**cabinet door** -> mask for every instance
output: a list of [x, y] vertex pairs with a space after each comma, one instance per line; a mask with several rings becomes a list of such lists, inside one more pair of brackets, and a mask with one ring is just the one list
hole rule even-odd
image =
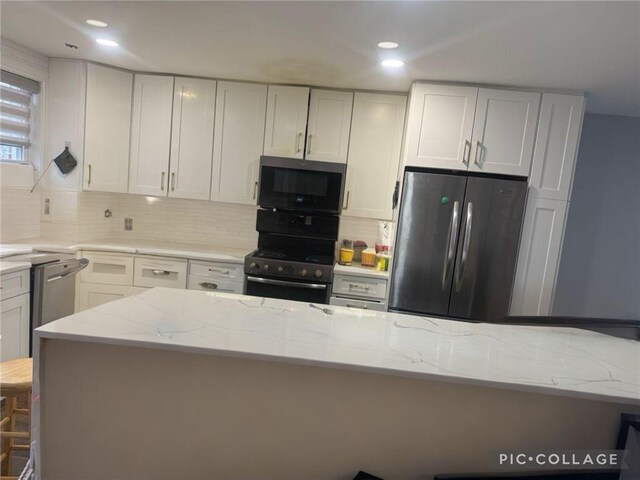
[[412, 166], [467, 170], [471, 148], [471, 141], [478, 89], [474, 87], [469, 87], [423, 84], [416, 84], [412, 87], [405, 150], [405, 164]]
[[529, 182], [530, 186], [530, 195], [541, 198], [555, 199], [567, 201], [569, 199], [581, 129], [584, 111], [584, 97], [572, 95], [543, 94], [539, 124]]
[[133, 74], [115, 69], [91, 64], [87, 65], [87, 81], [85, 131], [85, 153], [84, 190], [127, 193], [129, 162], [130, 134], [132, 102]]
[[267, 98], [267, 85], [226, 82], [218, 82], [213, 155], [213, 171], [211, 183], [211, 200], [235, 203], [256, 204], [259, 159], [263, 149], [265, 125], [265, 117]]
[[513, 315], [532, 315], [545, 316], [550, 314], [560, 257], [564, 232], [567, 203], [563, 201], [529, 197], [527, 204], [519, 251], [510, 312]]
[[351, 134], [348, 161], [345, 199], [342, 215], [347, 216], [386, 219], [392, 219], [392, 196], [399, 164], [406, 106], [406, 96], [362, 93], [356, 92], [354, 101], [353, 122]]
[[474, 153], [469, 166], [470, 171], [527, 176], [529, 175], [537, 124], [540, 99], [540, 93], [497, 90], [489, 89], [479, 89], [472, 141]]
[[170, 148], [173, 92], [174, 78], [166, 76], [140, 75], [135, 75], [131, 134], [130, 166], [129, 173], [129, 193], [135, 193], [149, 195], [166, 195], [168, 183], [168, 173]]
[[134, 287], [130, 286], [109, 285], [86, 283], [80, 283], [78, 288], [77, 312], [96, 307], [103, 304], [140, 293], [145, 292], [147, 288]]
[[29, 337], [30, 333], [29, 318], [29, 294], [24, 294], [19, 296], [0, 302], [0, 361], [4, 361], [29, 356]]
[[351, 118], [353, 102], [353, 93], [327, 90], [311, 90], [309, 109], [309, 116], [305, 159], [342, 163], [346, 163], [351, 125]]
[[268, 86], [268, 95], [265, 134], [264, 147], [264, 155], [298, 158], [303, 158], [309, 94], [309, 87]]
[[216, 82], [211, 80], [184, 78], [175, 78], [173, 111], [169, 181], [169, 197], [208, 200], [210, 195], [215, 106], [216, 98]]

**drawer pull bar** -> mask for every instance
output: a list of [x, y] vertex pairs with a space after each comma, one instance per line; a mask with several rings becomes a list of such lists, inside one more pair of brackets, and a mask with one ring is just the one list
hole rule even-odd
[[214, 283], [210, 282], [202, 282], [197, 285], [199, 285], [204, 288], [214, 290], [218, 288], [218, 285]]
[[350, 304], [348, 302], [346, 306], [349, 308], [354, 308], [366, 310], [368, 309], [368, 306], [366, 305], [360, 305]]
[[153, 275], [155, 276], [160, 275], [169, 275], [172, 273], [178, 273], [165, 270], [162, 270], [154, 269], [152, 270], [151, 270]]
[[229, 275], [231, 271], [227, 270], [219, 269], [215, 268], [209, 268], [208, 271], [225, 275]]
[[370, 288], [370, 286], [366, 286], [355, 284], [350, 283], [349, 286], [350, 289], [358, 289], [369, 290]]

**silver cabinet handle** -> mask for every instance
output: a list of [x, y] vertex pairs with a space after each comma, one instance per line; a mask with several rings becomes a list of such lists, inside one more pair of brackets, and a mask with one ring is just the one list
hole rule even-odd
[[482, 156], [481, 154], [479, 159], [479, 153], [481, 153], [482, 147], [482, 145], [480, 141], [477, 141], [476, 150], [474, 161], [475, 164], [479, 166], [481, 166], [482, 160]]
[[164, 276], [169, 275], [172, 273], [178, 273], [165, 270], [156, 269], [152, 269], [152, 274], [155, 276], [161, 275]]
[[367, 285], [363, 286], [364, 285], [354, 284], [350, 283], [349, 286], [350, 289], [356, 289], [369, 290], [371, 286]]
[[462, 160], [463, 164], [468, 165], [470, 160], [470, 157], [472, 146], [471, 142], [469, 140], [465, 140], [464, 143], [463, 157]]
[[91, 182], [92, 167], [91, 164], [88, 164], [88, 180], [87, 185], [90, 186]]
[[301, 139], [303, 134], [300, 131], [297, 136], [296, 149], [296, 153], [298, 153], [301, 151], [300, 144]]
[[462, 256], [460, 266], [456, 273], [456, 291], [460, 291], [463, 282], [464, 274], [467, 262], [472, 229], [473, 211], [473, 203], [469, 202], [467, 205], [467, 211], [463, 243]]
[[344, 207], [343, 205], [343, 210], [344, 210], [348, 209], [349, 205], [349, 203], [350, 191], [347, 191], [346, 198], [346, 203]]
[[172, 172], [171, 175], [171, 190], [174, 191], [175, 189], [175, 172]]
[[256, 198], [258, 185], [258, 181], [255, 181], [254, 184], [253, 196], [253, 200], [257, 199]]
[[230, 270], [226, 270], [215, 268], [209, 268], [208, 271], [225, 275], [229, 275], [230, 274]]
[[446, 291], [448, 287], [449, 277], [455, 257], [455, 253], [456, 241], [458, 236], [459, 222], [459, 202], [455, 200], [451, 217], [451, 223], [449, 233], [447, 254], [446, 252], [442, 280], [442, 289]]
[[286, 286], [307, 289], [315, 289], [326, 290], [328, 285], [320, 284], [316, 284], [302, 283], [287, 281], [248, 276], [245, 278], [250, 282], [267, 284], [281, 286]]
[[310, 154], [311, 152], [311, 146], [312, 134], [309, 134], [307, 140], [307, 154]]
[[354, 308], [366, 310], [368, 309], [368, 306], [366, 305], [360, 305], [350, 304], [348, 302], [346, 306], [349, 308]]
[[210, 282], [202, 282], [197, 285], [199, 285], [204, 288], [207, 289], [215, 290], [218, 289], [218, 285], [216, 283]]
[[161, 174], [161, 191], [164, 191], [164, 182], [165, 174], [164, 170]]

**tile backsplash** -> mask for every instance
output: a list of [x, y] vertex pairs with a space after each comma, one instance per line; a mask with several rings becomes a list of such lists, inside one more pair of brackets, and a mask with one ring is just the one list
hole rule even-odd
[[[239, 248], [250, 250], [256, 247], [257, 242], [255, 206], [124, 194], [51, 190], [44, 190], [29, 194], [29, 190], [3, 188], [0, 207], [1, 221], [0, 241], [6, 243], [32, 238], [78, 242], [107, 238], [114, 238], [118, 240], [139, 240]], [[342, 217], [339, 237], [365, 241], [372, 246], [378, 235], [378, 220]], [[131, 219], [132, 230], [125, 230], [125, 219]]]

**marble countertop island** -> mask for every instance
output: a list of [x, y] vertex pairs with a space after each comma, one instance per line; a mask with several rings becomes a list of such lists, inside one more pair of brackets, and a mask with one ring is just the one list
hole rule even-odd
[[573, 328], [535, 327], [480, 324], [398, 314], [353, 310], [348, 308], [219, 293], [156, 288], [142, 294], [116, 301], [56, 321], [35, 330], [39, 337], [193, 352], [389, 374], [442, 381], [640, 405], [640, 343]]

